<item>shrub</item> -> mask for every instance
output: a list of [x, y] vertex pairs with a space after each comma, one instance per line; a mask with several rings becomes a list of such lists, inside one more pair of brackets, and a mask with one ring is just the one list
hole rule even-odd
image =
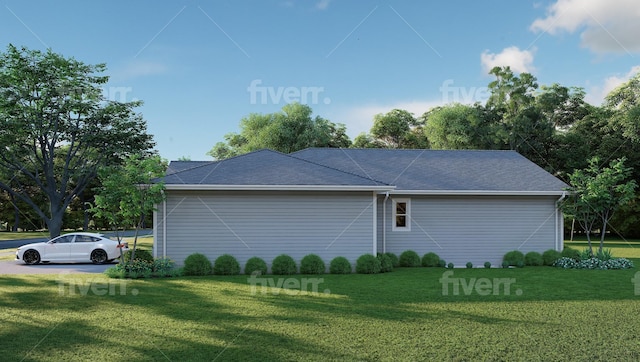
[[438, 263], [438, 267], [444, 268], [445, 266], [446, 268], [446, 261], [442, 259], [440, 259]]
[[491, 268], [491, 263], [487, 261], [487, 262], [484, 263], [484, 268], [488, 268], [487, 269]]
[[175, 265], [174, 261], [168, 258], [158, 258], [153, 261], [152, 266], [153, 275], [159, 277], [169, 277], [173, 275], [172, 270], [174, 269]]
[[523, 268], [525, 265], [524, 261], [520, 260], [518, 262], [517, 260], [516, 267], [521, 268]]
[[558, 259], [552, 265], [556, 267], [568, 269], [577, 267], [577, 261], [571, 258], [567, 257], [562, 257]]
[[471, 262], [467, 262], [466, 264], [466, 268], [470, 269], [473, 268], [473, 264]]
[[344, 257], [338, 256], [333, 259], [330, 263], [330, 273], [333, 274], [350, 274], [352, 271], [352, 267], [349, 261]]
[[356, 272], [362, 274], [372, 274], [379, 273], [381, 269], [380, 261], [376, 257], [371, 254], [365, 254], [360, 256], [357, 260], [356, 267]]
[[454, 268], [454, 264], [451, 262], [447, 264], [447, 268], [449, 269], [453, 269]]
[[212, 265], [210, 261], [204, 254], [199, 253], [195, 253], [190, 255], [186, 258], [184, 262], [183, 273], [186, 276], [197, 276], [208, 275], [212, 273]]
[[[152, 256], [151, 252], [148, 251], [144, 249], [136, 249], [135, 253], [134, 260], [141, 260], [149, 262], [153, 262], [154, 260], [153, 256]], [[134, 251], [131, 249], [124, 252], [122, 257], [125, 264], [129, 262], [131, 259], [131, 255]]]
[[508, 261], [503, 261], [501, 265], [502, 265], [502, 268], [509, 268], [510, 264]]
[[513, 250], [508, 252], [504, 255], [503, 260], [508, 262], [510, 266], [517, 266], [518, 262], [520, 262], [524, 263], [524, 255], [521, 251], [517, 250]]
[[599, 259], [599, 260], [606, 261], [613, 259], [613, 255], [612, 254], [611, 249], [601, 249], [603, 250], [599, 250], [596, 254], [595, 257]]
[[581, 256], [579, 251], [575, 249], [569, 247], [565, 247], [562, 252], [561, 255], [562, 257], [566, 257], [571, 258], [577, 261], [581, 259]]
[[590, 249], [589, 248], [585, 248], [581, 253], [580, 251], [580, 260], [582, 260], [589, 259], [594, 257], [594, 255]]
[[543, 258], [541, 254], [537, 252], [533, 251], [529, 252], [525, 255], [524, 260], [525, 265], [530, 266], [539, 266], [543, 265]]
[[250, 275], [256, 272], [259, 272], [259, 274], [266, 274], [268, 268], [266, 262], [262, 259], [258, 257], [250, 257], [252, 258], [248, 259], [245, 265], [245, 269], [244, 270], [245, 274]]
[[324, 261], [318, 255], [314, 254], [309, 254], [304, 257], [301, 261], [300, 266], [300, 273], [305, 274], [321, 274], [325, 273], [326, 267]]
[[274, 259], [272, 263], [272, 274], [279, 275], [289, 275], [297, 273], [297, 267], [295, 262], [292, 257], [285, 254], [281, 254]]
[[395, 268], [399, 266], [399, 259], [397, 255], [393, 253], [389, 252], [386, 252], [385, 255], [387, 255], [391, 261], [392, 263], [392, 267]]
[[438, 255], [432, 252], [430, 252], [423, 255], [421, 262], [422, 267], [436, 267], [439, 265], [439, 261], [440, 259]]
[[543, 260], [543, 264], [547, 266], [552, 266], [556, 260], [557, 260], [562, 257], [561, 253], [553, 249], [550, 249], [542, 253]]
[[635, 267], [632, 262], [625, 258], [614, 258], [604, 261], [595, 257], [578, 261], [567, 257], [562, 257], [555, 262], [554, 265], [559, 268], [570, 269], [601, 269], [605, 270], [614, 269], [627, 269]]
[[380, 272], [383, 273], [388, 272], [392, 272], [393, 270], [393, 266], [391, 258], [388, 255], [384, 254], [377, 254], [377, 257], [380, 262], [381, 268]]
[[402, 267], [418, 267], [421, 265], [421, 261], [419, 256], [415, 251], [409, 250], [407, 250], [402, 253], [401, 254], [399, 260], [399, 265]]
[[217, 258], [214, 262], [213, 272], [217, 275], [236, 275], [240, 273], [240, 266], [236, 258], [229, 254], [223, 254]]
[[126, 277], [126, 274], [124, 269], [121, 265], [123, 264], [118, 264], [114, 266], [107, 268], [104, 272], [104, 274], [108, 276], [110, 278], [116, 278], [121, 279]]

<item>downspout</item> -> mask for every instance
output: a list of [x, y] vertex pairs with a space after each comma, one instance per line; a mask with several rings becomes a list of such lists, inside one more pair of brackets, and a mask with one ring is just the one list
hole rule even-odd
[[383, 241], [382, 239], [383, 245], [383, 253], [386, 253], [386, 204], [387, 200], [389, 197], [389, 193], [388, 191], [385, 193], [385, 197], [383, 201], [383, 225], [382, 229], [383, 233]]
[[163, 231], [162, 236], [163, 234], [163, 239], [162, 244], [163, 242], [163, 248], [162, 252], [163, 258], [167, 258], [166, 248], [166, 244], [167, 220], [166, 209], [167, 211], [167, 206], [166, 197], [163, 201], [163, 218], [162, 223], [163, 227]]
[[560, 246], [559, 227], [561, 213], [560, 215], [558, 215], [559, 211], [559, 205], [566, 196], [566, 192], [564, 190], [561, 196], [555, 203], [555, 210], [556, 214], [555, 221], [555, 239], [556, 237], [555, 243], [556, 245], [555, 250], [558, 251], [562, 251], [558, 249], [561, 247]]

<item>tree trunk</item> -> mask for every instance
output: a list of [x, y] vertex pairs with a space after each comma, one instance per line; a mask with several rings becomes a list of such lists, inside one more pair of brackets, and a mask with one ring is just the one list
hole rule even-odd
[[15, 198], [13, 194], [9, 193], [9, 196], [13, 207], [14, 215], [14, 222], [12, 228], [11, 226], [11, 231], [16, 232], [17, 232], [19, 227], [20, 221], [20, 211], [16, 203], [16, 202]]
[[607, 223], [605, 222], [603, 225], [601, 232], [601, 235], [599, 247], [599, 253], [602, 253], [603, 249], [603, 246], [606, 233], [606, 227]]
[[588, 231], [586, 231], [586, 233], [588, 244], [589, 252], [590, 256], [593, 256], [592, 245], [590, 236], [590, 232]]
[[61, 233], [63, 221], [63, 218], [65, 210], [63, 208], [59, 208], [55, 209], [52, 206], [51, 213], [51, 217], [48, 219], [46, 221], [50, 236], [52, 238], [59, 236]]

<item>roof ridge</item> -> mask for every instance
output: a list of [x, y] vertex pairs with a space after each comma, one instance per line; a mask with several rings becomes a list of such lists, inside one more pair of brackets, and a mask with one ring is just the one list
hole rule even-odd
[[[302, 161], [318, 166], [329, 169], [360, 178], [367, 180], [372, 181], [378, 184], [389, 186], [394, 186], [394, 185], [386, 183], [376, 179], [370, 178], [372, 177], [367, 177], [333, 167], [325, 165], [315, 162], [294, 156], [292, 152], [291, 154], [282, 154], [284, 155], [293, 158], [297, 160]], [[342, 148], [330, 148], [339, 150]], [[300, 151], [295, 151], [298, 152]]]
[[174, 162], [202, 162], [202, 165], [199, 165], [171, 173], [170, 175], [174, 175], [180, 173], [193, 170], [199, 168], [226, 161], [256, 153], [264, 151], [268, 151], [270, 152], [284, 154], [280, 152], [266, 148], [255, 150], [250, 152], [237, 155], [227, 158], [221, 160], [205, 161], [171, 161]]

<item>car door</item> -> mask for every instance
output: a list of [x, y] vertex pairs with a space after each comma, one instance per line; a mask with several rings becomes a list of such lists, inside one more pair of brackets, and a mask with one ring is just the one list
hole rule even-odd
[[89, 261], [91, 252], [95, 248], [96, 242], [100, 239], [87, 235], [76, 235], [74, 241], [71, 245], [70, 250], [70, 256], [72, 260], [81, 261]]
[[74, 235], [64, 235], [53, 239], [46, 243], [44, 247], [44, 256], [40, 259], [47, 261], [51, 261], [70, 260], [70, 246], [74, 239]]

